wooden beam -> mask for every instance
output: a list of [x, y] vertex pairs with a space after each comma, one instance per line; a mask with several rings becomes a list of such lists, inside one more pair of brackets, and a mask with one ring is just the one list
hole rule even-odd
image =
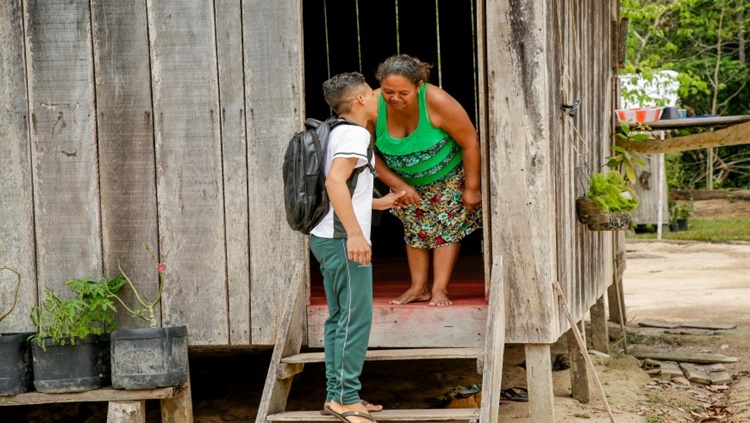
[[554, 389], [552, 377], [550, 344], [526, 344], [525, 349], [527, 368], [527, 379], [529, 395], [529, 410], [531, 423], [547, 423], [555, 421], [554, 395], [553, 391]]
[[[721, 130], [690, 135], [663, 140], [651, 140], [635, 143], [631, 143], [630, 148], [644, 154], [651, 154], [693, 150], [714, 147], [746, 144], [750, 143], [750, 121], [744, 123], [735, 125]], [[618, 139], [617, 146], [623, 146], [623, 142]]]
[[107, 423], [145, 423], [145, 400], [141, 400], [137, 401], [112, 401], [108, 403]]

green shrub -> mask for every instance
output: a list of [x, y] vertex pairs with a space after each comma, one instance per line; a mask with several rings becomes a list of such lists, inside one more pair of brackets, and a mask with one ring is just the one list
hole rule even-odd
[[598, 172], [591, 175], [589, 189], [587, 196], [593, 200], [600, 209], [609, 212], [627, 212], [633, 210], [638, 206], [639, 200], [634, 191], [629, 187], [620, 173], [615, 171], [608, 172]]

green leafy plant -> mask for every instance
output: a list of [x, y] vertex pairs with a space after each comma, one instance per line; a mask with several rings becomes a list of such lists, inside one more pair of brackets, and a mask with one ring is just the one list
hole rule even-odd
[[125, 284], [125, 279], [121, 277], [111, 279], [104, 277], [97, 281], [89, 277], [82, 278], [68, 281], [66, 284], [75, 296], [67, 299], [62, 298], [50, 288], [45, 288], [45, 299], [40, 305], [32, 308], [30, 319], [39, 331], [29, 339], [37, 342], [41, 348], [45, 349], [44, 338], [50, 338], [61, 345], [72, 344], [92, 334], [98, 335], [113, 330], [116, 326], [114, 319], [115, 308], [111, 296], [113, 292], [117, 292]]
[[639, 202], [638, 197], [619, 172], [613, 171], [607, 172], [597, 172], [590, 176], [590, 184], [587, 196], [592, 199], [599, 209], [608, 212], [627, 212], [636, 208]]
[[688, 201], [679, 201], [675, 203], [675, 204], [672, 210], [672, 215], [673, 219], [677, 220], [682, 219], [688, 219], [692, 215], [694, 210], [692, 202]]
[[7, 266], [0, 267], [0, 271], [10, 271], [16, 275], [16, 284], [13, 295], [13, 301], [9, 309], [5, 311], [0, 310], [0, 322], [6, 318], [15, 308], [17, 304], [18, 297], [18, 293], [20, 288], [21, 282], [21, 275], [17, 270]]
[[636, 166], [646, 166], [644, 155], [634, 150], [635, 144], [650, 139], [650, 135], [643, 133], [634, 133], [633, 130], [627, 122], [624, 121], [620, 123], [619, 132], [615, 133], [618, 140], [616, 145], [612, 147], [614, 154], [607, 158], [607, 166], [620, 172], [630, 184], [636, 184]]
[[150, 254], [156, 268], [159, 282], [158, 287], [158, 291], [155, 298], [149, 299], [147, 294], [139, 292], [132, 281], [127, 275], [118, 261], [118, 268], [132, 291], [139, 305], [136, 307], [131, 307], [126, 304], [121, 297], [112, 292], [111, 295], [118, 300], [125, 310], [134, 316], [142, 319], [148, 322], [151, 329], [157, 327], [156, 311], [156, 307], [161, 300], [163, 294], [164, 284], [164, 273], [166, 266], [158, 261], [157, 257], [148, 244], [145, 244], [145, 248]]

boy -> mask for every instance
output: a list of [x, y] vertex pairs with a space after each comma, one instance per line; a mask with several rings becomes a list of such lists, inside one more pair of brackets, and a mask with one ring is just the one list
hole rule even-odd
[[322, 221], [311, 231], [310, 246], [315, 257], [320, 262], [329, 314], [325, 323], [324, 336], [327, 388], [325, 411], [342, 421], [368, 423], [374, 421], [359, 398], [360, 383], [359, 379], [367, 350], [372, 319], [372, 279], [370, 233], [372, 209], [384, 210], [393, 207], [394, 202], [405, 193], [391, 194], [373, 200], [373, 174], [366, 169], [353, 176], [358, 179], [352, 194], [346, 182], [357, 167], [366, 166], [371, 135], [366, 127], [373, 124], [377, 116], [378, 98], [360, 73], [353, 72], [336, 75], [323, 84], [324, 97], [329, 106], [341, 117], [357, 125], [343, 124], [336, 127], [330, 132], [325, 163], [326, 187], [332, 207]]

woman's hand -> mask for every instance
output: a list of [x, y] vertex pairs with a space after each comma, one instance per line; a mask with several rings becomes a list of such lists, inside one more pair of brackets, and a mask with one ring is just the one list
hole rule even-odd
[[412, 205], [416, 205], [420, 204], [422, 200], [413, 186], [403, 183], [403, 184], [395, 187], [391, 187], [393, 192], [404, 192], [403, 196], [402, 196], [394, 203], [394, 207], [407, 207]]
[[463, 192], [462, 199], [465, 207], [468, 213], [472, 213], [475, 210], [481, 205], [482, 199], [481, 190], [470, 190], [468, 189]]

